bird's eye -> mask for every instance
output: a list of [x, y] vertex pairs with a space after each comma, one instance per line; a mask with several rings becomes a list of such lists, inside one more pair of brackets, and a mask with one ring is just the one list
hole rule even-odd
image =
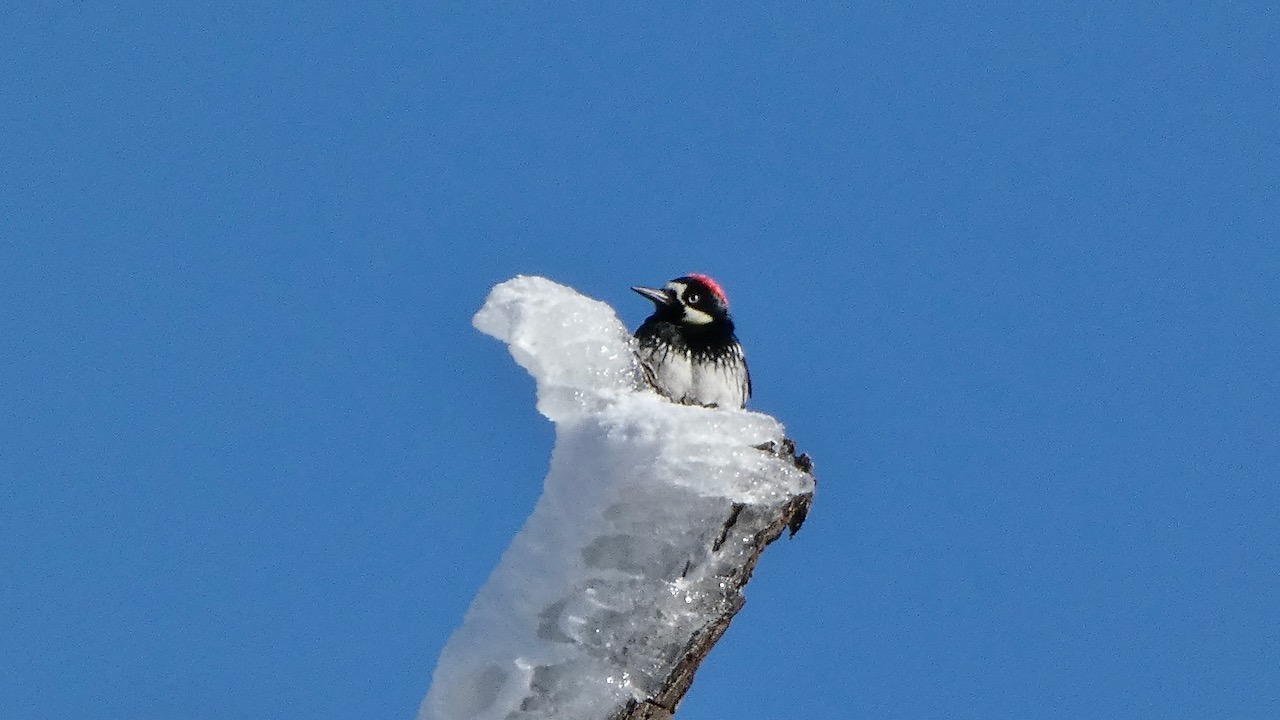
[[691, 305], [695, 305], [699, 303], [700, 299], [700, 295], [696, 292], [693, 292], [686, 294], [685, 299], [686, 303]]

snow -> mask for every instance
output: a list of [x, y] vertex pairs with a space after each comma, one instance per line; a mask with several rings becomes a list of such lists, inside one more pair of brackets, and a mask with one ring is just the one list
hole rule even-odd
[[732, 503], [772, 504], [812, 490], [812, 478], [753, 446], [783, 438], [783, 427], [773, 418], [751, 411], [677, 406], [642, 386], [630, 335], [610, 307], [544, 278], [521, 276], [496, 286], [474, 320], [477, 329], [507, 343], [513, 358], [536, 378], [539, 411], [556, 424], [556, 442], [541, 498], [441, 653], [419, 720], [601, 720], [630, 698], [643, 699], [658, 689], [694, 631], [721, 614], [733, 599], [717, 571], [734, 565], [750, 549], [749, 538], [729, 536], [718, 550], [711, 550]]

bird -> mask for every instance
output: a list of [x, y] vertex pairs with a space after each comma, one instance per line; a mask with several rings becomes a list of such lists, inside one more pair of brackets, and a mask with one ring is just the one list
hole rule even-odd
[[720, 284], [705, 274], [692, 273], [672, 280], [659, 289], [634, 285], [632, 290], [655, 303], [655, 311], [635, 331], [637, 357], [645, 379], [658, 393], [677, 403], [722, 408], [743, 408], [752, 391], [750, 375], [743, 349], [736, 336], [727, 298]]

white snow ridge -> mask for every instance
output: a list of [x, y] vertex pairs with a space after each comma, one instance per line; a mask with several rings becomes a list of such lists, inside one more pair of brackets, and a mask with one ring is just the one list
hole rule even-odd
[[773, 418], [749, 411], [673, 405], [641, 385], [629, 333], [609, 306], [543, 278], [521, 276], [496, 286], [473, 322], [478, 329], [507, 343], [513, 358], [537, 380], [538, 410], [556, 424], [556, 442], [541, 498], [442, 652], [418, 720], [601, 720], [631, 699], [642, 699], [657, 691], [695, 631], [723, 612], [731, 600], [716, 567], [750, 551], [749, 538], [730, 536], [712, 550], [732, 503], [769, 504], [813, 490], [812, 478], [786, 461], [752, 447], [783, 438], [783, 427]]

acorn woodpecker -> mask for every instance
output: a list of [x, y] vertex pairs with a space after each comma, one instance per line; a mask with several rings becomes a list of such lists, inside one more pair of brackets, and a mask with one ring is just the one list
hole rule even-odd
[[670, 281], [661, 289], [636, 286], [631, 289], [655, 303], [655, 312], [645, 320], [635, 333], [638, 357], [646, 379], [659, 393], [678, 403], [716, 407], [742, 408], [751, 394], [751, 382], [743, 350], [734, 333], [734, 324], [729, 314], [727, 298], [718, 283], [706, 275], [690, 274]]

